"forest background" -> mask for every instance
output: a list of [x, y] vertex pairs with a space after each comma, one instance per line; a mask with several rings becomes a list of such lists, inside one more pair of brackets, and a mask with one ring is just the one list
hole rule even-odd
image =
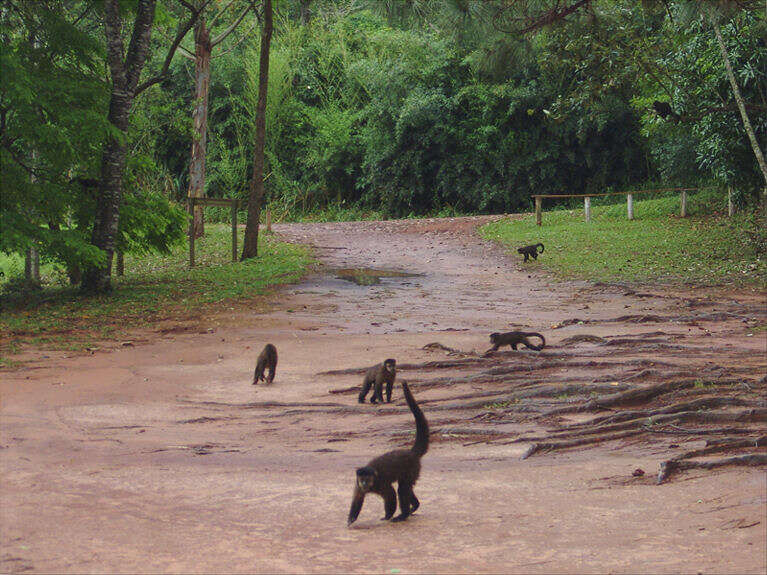
[[[532, 194], [592, 193], [675, 186], [733, 189], [737, 205], [756, 214], [745, 225], [761, 228], [757, 206], [766, 182], [742, 122], [712, 22], [717, 22], [757, 140], [763, 149], [767, 134], [767, 30], [764, 2], [654, 2], [593, 0], [555, 24], [523, 34], [530, 13], [569, 3], [498, 0], [275, 0], [269, 71], [264, 173], [265, 199], [277, 220], [529, 212]], [[45, 261], [60, 267], [74, 284], [80, 282], [82, 268], [97, 265], [106, 256], [92, 241], [104, 142], [117, 141], [127, 148], [115, 249], [125, 253], [164, 252], [183, 240], [187, 224], [184, 201], [188, 193], [195, 107], [195, 28], [179, 36], [191, 12], [205, 13], [211, 38], [233, 31], [211, 54], [204, 191], [208, 197], [247, 198], [252, 172], [263, 4], [242, 0], [158, 1], [143, 75], [157, 79], [134, 99], [124, 132], [110, 124], [110, 51], [104, 35], [104, 3], [81, 0], [11, 0], [0, 9], [0, 171], [0, 252], [23, 254], [33, 247]], [[118, 1], [125, 23], [143, 8], [141, 0]], [[229, 210], [208, 209], [207, 219], [225, 219]], [[752, 233], [757, 251], [763, 250], [764, 234]], [[175, 42], [180, 46], [171, 60], [166, 55]], [[123, 34], [126, 44], [132, 32], [126, 24]]]

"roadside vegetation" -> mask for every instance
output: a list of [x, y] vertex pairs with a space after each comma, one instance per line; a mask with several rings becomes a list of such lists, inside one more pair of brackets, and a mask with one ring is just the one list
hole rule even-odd
[[634, 201], [634, 220], [627, 220], [625, 200], [611, 205], [599, 205], [606, 200], [592, 198], [591, 223], [585, 221], [582, 203], [578, 208], [547, 211], [545, 203], [541, 227], [536, 226], [534, 214], [500, 221], [485, 226], [479, 231], [483, 237], [497, 241], [515, 251], [518, 246], [541, 242], [545, 245], [545, 251], [538, 259], [527, 264], [531, 269], [539, 266], [552, 271], [562, 277], [574, 277], [598, 281], [645, 281], [692, 282], [706, 284], [733, 283], [754, 283], [767, 286], [766, 246], [767, 236], [757, 211], [748, 211], [736, 214], [733, 218], [726, 217], [726, 201], [720, 191], [707, 190], [688, 197], [688, 218], [679, 218], [679, 195]]
[[[207, 227], [206, 236], [196, 242], [196, 267], [188, 269], [188, 253], [186, 244], [177, 244], [168, 255], [125, 255], [125, 276], [113, 278], [114, 291], [109, 295], [82, 298], [75, 288], [66, 285], [66, 276], [60, 266], [46, 265], [41, 271], [45, 289], [25, 289], [20, 282], [5, 282], [0, 293], [0, 306], [2, 313], [0, 320], [0, 366], [8, 365], [7, 355], [17, 352], [26, 344], [52, 349], [83, 350], [101, 340], [125, 339], [130, 330], [162, 321], [192, 319], [225, 306], [240, 305], [263, 293], [270, 287], [295, 281], [302, 276], [311, 260], [308, 251], [302, 247], [277, 241], [272, 235], [264, 234], [261, 239], [263, 248], [259, 257], [243, 262], [231, 262], [231, 232], [228, 226], [212, 225]], [[6, 258], [0, 262], [1, 272], [18, 263]]]

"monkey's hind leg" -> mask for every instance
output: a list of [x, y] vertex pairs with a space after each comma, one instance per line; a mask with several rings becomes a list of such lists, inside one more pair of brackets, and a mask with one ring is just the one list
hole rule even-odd
[[276, 365], [269, 367], [269, 372], [267, 377], [266, 378], [266, 383], [270, 384], [273, 382], [276, 372]]
[[[364, 403], [366, 396], [370, 389], [372, 382], [366, 379], [363, 383], [363, 387], [359, 394], [358, 399], [358, 403]], [[372, 397], [371, 400], [372, 402]]]
[[381, 494], [384, 499], [385, 511], [385, 516], [380, 519], [383, 520], [390, 520], [393, 516], [396, 511], [397, 505], [397, 496], [393, 488], [390, 484]]
[[534, 260], [537, 260], [537, 255], [538, 255], [537, 251], [535, 251], [531, 253], [532, 256]]
[[411, 501], [410, 513], [413, 514], [420, 506], [420, 504], [411, 487], [410, 495]]
[[401, 514], [391, 520], [394, 522], [398, 522], [406, 520], [411, 513], [411, 509], [412, 501], [411, 503], [412, 484], [401, 481], [398, 484], [398, 491], [400, 508]]
[[375, 383], [373, 396], [371, 398], [370, 403], [374, 404], [379, 401], [383, 404], [383, 380], [377, 379]]

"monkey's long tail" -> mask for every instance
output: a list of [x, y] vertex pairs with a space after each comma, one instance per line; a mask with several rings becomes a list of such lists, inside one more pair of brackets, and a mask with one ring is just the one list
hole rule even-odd
[[546, 344], [544, 336], [542, 334], [535, 332], [528, 332], [523, 334], [527, 337], [531, 337], [534, 336], [540, 338], [541, 340], [541, 348], [545, 347]]
[[544, 245], [541, 243], [539, 243], [535, 245], [538, 246], [540, 246], [540, 253], [543, 253], [544, 251]]
[[414, 416], [416, 423], [416, 437], [411, 452], [418, 456], [422, 456], [427, 452], [429, 443], [429, 427], [426, 418], [417, 404], [406, 382], [402, 382], [403, 391], [407, 402]]

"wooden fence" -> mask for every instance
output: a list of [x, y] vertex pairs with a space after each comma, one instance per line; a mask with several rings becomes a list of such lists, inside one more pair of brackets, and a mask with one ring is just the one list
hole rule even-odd
[[[194, 268], [195, 262], [195, 240], [193, 220], [194, 216], [194, 209], [196, 205], [207, 206], [229, 206], [231, 211], [232, 262], [236, 262], [238, 250], [237, 225], [237, 213], [238, 209], [246, 209], [248, 204], [248, 200], [242, 199], [211, 198], [201, 197], [188, 197], [188, 211], [191, 218], [188, 231], [189, 241], [189, 266]], [[271, 212], [267, 206], [266, 211], [266, 231], [271, 233]]]
[[[696, 191], [699, 188], [670, 188], [666, 189], [646, 190], [639, 190], [628, 192], [616, 192], [585, 194], [538, 194], [532, 195], [535, 201], [536, 225], [542, 226], [542, 198], [572, 198], [576, 197], [584, 199], [585, 221], [591, 222], [591, 197], [597, 197], [615, 195], [627, 195], [627, 216], [629, 220], [633, 220], [634, 216], [633, 209], [633, 198], [634, 194], [649, 193], [680, 192], [680, 202], [681, 200], [680, 213], [681, 217], [686, 217], [687, 213], [687, 192]], [[732, 196], [732, 192], [730, 188], [728, 191], [728, 210], [731, 216], [733, 211]]]

